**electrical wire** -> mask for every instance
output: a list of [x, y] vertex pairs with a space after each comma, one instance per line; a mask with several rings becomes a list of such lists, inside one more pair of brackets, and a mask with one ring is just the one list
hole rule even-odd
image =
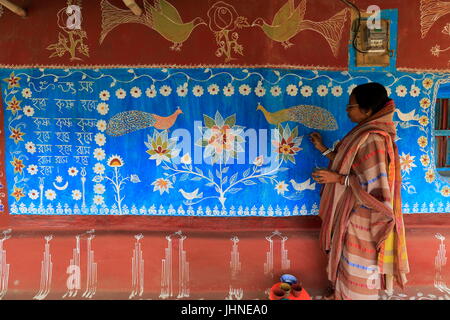
[[361, 53], [369, 53], [369, 51], [364, 51], [358, 48], [357, 47], [356, 42], [356, 38], [359, 32], [361, 25], [361, 14], [359, 9], [356, 5], [352, 3], [347, 0], [339, 0], [348, 6], [352, 7], [357, 13], [358, 15], [358, 22], [356, 28], [356, 30], [353, 30], [354, 34], [353, 37], [352, 44], [355, 50]]

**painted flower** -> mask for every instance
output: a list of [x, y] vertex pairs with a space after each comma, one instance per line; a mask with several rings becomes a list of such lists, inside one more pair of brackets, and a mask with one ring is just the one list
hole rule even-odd
[[19, 82], [21, 78], [14, 75], [14, 73], [13, 71], [10, 75], [10, 77], [8, 78], [2, 79], [6, 82], [8, 82], [8, 89], [10, 89], [16, 87], [20, 87], [20, 86]]
[[14, 187], [14, 191], [10, 194], [17, 200], [15, 201], [19, 201], [22, 197], [25, 197], [25, 194], [23, 192], [24, 188], [19, 188], [15, 186]]
[[106, 156], [105, 151], [101, 148], [96, 148], [94, 151], [94, 158], [99, 161], [104, 160]]
[[14, 155], [13, 161], [10, 161], [10, 162], [14, 168], [14, 173], [18, 173], [22, 174], [23, 172], [23, 168], [25, 168], [25, 165], [24, 165], [22, 160], [17, 158]]
[[423, 136], [419, 137], [417, 141], [419, 146], [422, 148], [426, 147], [428, 145], [428, 141], [427, 137]]
[[95, 195], [93, 199], [94, 204], [96, 205], [100, 205], [104, 203], [104, 197], [99, 195]]
[[347, 92], [350, 96], [351, 95], [353, 91], [357, 86], [356, 84], [353, 84], [349, 86], [347, 90]]
[[328, 93], [328, 88], [324, 85], [319, 85], [317, 89], [317, 94], [318, 92], [319, 96], [323, 96], [322, 97], [327, 95]]
[[313, 93], [313, 91], [312, 87], [308, 86], [303, 86], [300, 91], [300, 93], [301, 93], [303, 97], [310, 97]]
[[132, 89], [131, 87], [130, 93], [133, 98], [139, 98], [142, 94], [142, 93], [141, 89], [137, 87], [133, 87]]
[[151, 85], [148, 89], [147, 87], [145, 94], [146, 92], [147, 97], [152, 98], [156, 97], [157, 93], [157, 91], [155, 87], [155, 85]]
[[68, 170], [68, 174], [73, 177], [77, 175], [78, 174], [78, 170], [74, 167], [70, 167]]
[[110, 95], [109, 91], [105, 90], [104, 90], [100, 92], [99, 96], [100, 100], [104, 101], [108, 101], [110, 97]]
[[419, 119], [419, 124], [421, 124], [423, 126], [427, 126], [429, 123], [429, 119], [428, 117], [424, 115], [425, 116], [421, 116]]
[[244, 151], [242, 144], [244, 140], [241, 135], [243, 131], [243, 127], [236, 125], [236, 116], [232, 115], [224, 119], [221, 114], [217, 111], [214, 119], [204, 114], [204, 121], [205, 127], [202, 128], [203, 135], [202, 139], [198, 140], [196, 144], [205, 148], [204, 154], [205, 158], [211, 158], [212, 163], [220, 162], [225, 163], [231, 158], [237, 159], [237, 154]]
[[430, 89], [433, 85], [433, 80], [429, 78], [425, 78], [422, 82], [423, 87], [426, 89]]
[[24, 88], [22, 91], [22, 96], [25, 98], [30, 98], [32, 97], [32, 93], [30, 89], [28, 88]]
[[341, 86], [334, 86], [331, 90], [331, 91], [333, 95], [333, 96], [338, 97], [339, 97], [343, 94], [343, 90]]
[[246, 96], [250, 94], [251, 90], [250, 86], [246, 84], [242, 84], [239, 88], [239, 90], [240, 94]]
[[30, 106], [26, 106], [23, 108], [23, 112], [26, 116], [31, 117], [33, 116], [35, 111], [33, 110], [35, 109]]
[[412, 85], [410, 91], [410, 95], [413, 97], [417, 97], [419, 96], [421, 91], [420, 88], [414, 85]]
[[99, 174], [104, 174], [105, 170], [105, 166], [101, 163], [96, 163], [93, 168], [94, 173]]
[[433, 56], [439, 57], [441, 49], [440, 51], [440, 45], [437, 45], [433, 47], [430, 49], [430, 53], [431, 52]]
[[273, 86], [270, 91], [272, 95], [272, 96], [276, 97], [280, 95], [281, 93], [281, 88], [278, 86]]
[[103, 102], [97, 105], [97, 112], [101, 115], [105, 115], [109, 112], [109, 108], [108, 104], [107, 104]]
[[285, 192], [290, 191], [288, 190], [288, 186], [284, 181], [280, 181], [282, 182], [277, 183], [274, 189], [276, 190], [278, 194], [284, 195]]
[[168, 85], [164, 85], [162, 86], [161, 86], [159, 91], [161, 95], [165, 96], [169, 96], [170, 95], [172, 91], [171, 87], [167, 86]]
[[25, 149], [26, 149], [28, 153], [34, 154], [36, 151], [36, 147], [34, 143], [30, 141], [25, 144]]
[[56, 182], [58, 183], [62, 183], [63, 179], [62, 176], [57, 176], [55, 179]]
[[108, 160], [107, 162], [108, 166], [113, 167], [122, 167], [124, 164], [124, 162], [122, 158], [118, 155], [112, 155]]
[[118, 99], [123, 99], [125, 98], [127, 94], [125, 90], [121, 88], [115, 91], [117, 92], [115, 94]]
[[13, 96], [13, 98], [9, 101], [7, 102], [7, 106], [6, 110], [11, 110], [12, 114], [15, 115], [18, 111], [22, 109], [20, 105], [21, 101], [17, 100], [15, 96]]
[[21, 128], [11, 128], [11, 136], [10, 134], [9, 138], [13, 139], [16, 144], [20, 141], [24, 141], [22, 137], [26, 134], [19, 129]]
[[414, 160], [415, 156], [411, 156], [408, 152], [408, 154], [402, 153], [402, 154], [400, 157], [400, 162], [401, 170], [406, 171], [404, 172], [410, 173], [411, 169], [417, 166], [414, 164]]
[[76, 189], [74, 190], [72, 190], [72, 196], [73, 200], [81, 200], [82, 196], [82, 194], [80, 190]]
[[424, 167], [427, 167], [430, 163], [430, 159], [428, 155], [426, 154], [425, 154], [421, 156], [420, 161]]
[[33, 189], [29, 191], [28, 196], [30, 199], [34, 200], [38, 199], [40, 194], [38, 193], [40, 192], [34, 189]]
[[298, 137], [298, 129], [296, 126], [292, 131], [287, 124], [284, 129], [281, 125], [275, 132], [275, 139], [271, 142], [275, 148], [275, 152], [278, 153], [277, 158], [281, 158], [285, 161], [289, 161], [295, 164], [295, 155], [303, 149], [299, 147], [302, 141], [303, 136]]
[[426, 182], [431, 183], [435, 180], [435, 175], [434, 170], [430, 169], [425, 173], [425, 178]]
[[298, 93], [298, 87], [295, 85], [291, 84], [286, 87], [286, 93], [290, 96], [296, 96]]
[[440, 192], [442, 196], [443, 195], [445, 197], [449, 197], [450, 195], [450, 188], [448, 186], [444, 186], [441, 190]]
[[263, 88], [261, 84], [257, 84], [259, 85], [255, 88], [255, 94], [259, 97], [261, 97], [265, 95], [266, 94], [266, 90]]
[[184, 84], [177, 87], [177, 90], [176, 90], [179, 97], [186, 97], [186, 96], [188, 92], [188, 85], [189, 84], [185, 83]]
[[190, 155], [188, 154], [186, 154], [182, 156], [180, 160], [180, 161], [182, 164], [186, 164], [188, 165], [192, 163], [192, 160]]
[[105, 193], [106, 189], [104, 185], [102, 184], [95, 184], [94, 187], [94, 193], [98, 194], [102, 194]]
[[234, 93], [234, 85], [233, 87], [231, 83], [227, 84], [223, 89], [223, 94], [228, 97], [233, 95]]
[[217, 95], [219, 92], [219, 86], [216, 84], [212, 84], [210, 85], [209, 85], [207, 89], [210, 94], [213, 95]]
[[431, 106], [431, 102], [430, 99], [426, 98], [422, 98], [420, 101], [420, 106], [424, 109], [426, 109], [430, 107]]
[[256, 157], [254, 161], [253, 162], [254, 165], [258, 167], [262, 166], [264, 162], [264, 157], [265, 156], [261, 155], [257, 157]]
[[107, 126], [107, 122], [104, 120], [98, 120], [96, 126], [99, 131], [104, 132], [106, 130]]
[[174, 137], [169, 139], [168, 136], [168, 132], [165, 130], [161, 132], [158, 132], [155, 130], [152, 137], [148, 136], [147, 142], [144, 142], [148, 149], [146, 152], [150, 155], [149, 159], [156, 160], [156, 164], [159, 165], [164, 161], [170, 162], [174, 158], [178, 156], [180, 149], [175, 148], [178, 138]]
[[168, 180], [163, 178], [160, 178], [156, 180], [150, 185], [153, 185], [154, 187], [153, 191], [159, 191], [161, 196], [164, 192], [165, 192], [169, 193], [169, 189], [172, 188], [173, 188], [171, 181]]
[[97, 133], [94, 138], [96, 143], [97, 143], [97, 145], [101, 146], [105, 145], [106, 141], [106, 138], [104, 134], [102, 133]]
[[49, 189], [45, 191], [45, 195], [46, 199], [50, 200], [51, 201], [55, 200], [56, 198], [56, 192], [54, 190], [50, 189]]
[[28, 173], [31, 175], [36, 175], [38, 172], [38, 166], [36, 165], [29, 165], [27, 168]]
[[400, 85], [398, 86], [397, 86], [396, 90], [396, 94], [400, 97], [405, 97], [407, 93], [407, 89], [404, 85]]
[[197, 85], [193, 87], [192, 92], [195, 95], [193, 96], [199, 97], [203, 95], [204, 94], [204, 90], [202, 86], [198, 85]]

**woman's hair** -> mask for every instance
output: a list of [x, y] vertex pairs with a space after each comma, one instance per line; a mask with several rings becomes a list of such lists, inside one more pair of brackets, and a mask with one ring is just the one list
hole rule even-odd
[[371, 110], [373, 114], [377, 113], [380, 110], [391, 100], [388, 96], [387, 92], [384, 86], [378, 83], [373, 82], [359, 85], [353, 89], [352, 94], [355, 98], [361, 109], [365, 111]]

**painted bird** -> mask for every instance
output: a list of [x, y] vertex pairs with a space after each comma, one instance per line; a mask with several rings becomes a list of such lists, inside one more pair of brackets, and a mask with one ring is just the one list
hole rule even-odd
[[180, 188], [179, 191], [183, 196], [185, 199], [189, 200], [193, 200], [198, 198], [202, 198], [203, 197], [203, 193], [198, 194], [199, 189], [198, 188], [192, 192], [189, 193]]
[[293, 45], [290, 40], [299, 33], [306, 30], [311, 30], [316, 32], [323, 36], [330, 46], [334, 56], [337, 56], [337, 52], [339, 48], [339, 44], [346, 19], [347, 8], [341, 11], [328, 20], [320, 22], [316, 22], [304, 19], [306, 8], [307, 0], [302, 0], [296, 8], [293, 0], [288, 0], [278, 11], [274, 16], [271, 25], [262, 19], [264, 18], [258, 18], [252, 22], [252, 26], [259, 26], [267, 36], [271, 39], [282, 44], [285, 50]]
[[317, 183], [312, 183], [311, 185], [310, 180], [312, 179], [309, 179], [301, 183], [297, 183], [294, 179], [291, 179], [290, 182], [295, 190], [298, 191], [311, 190], [315, 190], [316, 184]]
[[419, 119], [419, 115], [416, 115], [415, 112], [417, 110], [413, 110], [407, 113], [402, 113], [399, 109], [395, 109], [394, 111], [397, 115], [400, 120], [405, 122], [410, 121], [414, 121], [412, 120], [418, 121]]
[[109, 32], [119, 25], [126, 23], [136, 23], [145, 25], [159, 33], [163, 37], [174, 44], [170, 47], [173, 50], [180, 51], [182, 44], [187, 40], [194, 29], [200, 25], [206, 25], [205, 21], [198, 16], [190, 22], [184, 23], [178, 11], [175, 7], [165, 0], [154, 0], [154, 7], [146, 0], [144, 0], [144, 14], [140, 16], [136, 16], [129, 10], [124, 10], [116, 7], [106, 0], [101, 0], [102, 16], [102, 30], [100, 40], [100, 45]]
[[[438, 0], [420, 0], [421, 24], [421, 35], [423, 39], [427, 34], [436, 21], [442, 17], [450, 13], [450, 2], [446, 2]], [[447, 26], [446, 34], [450, 34], [450, 31]]]
[[142, 129], [149, 127], [153, 127], [160, 130], [167, 130], [171, 128], [174, 124], [179, 114], [183, 113], [179, 107], [174, 113], [169, 116], [165, 117], [150, 113], [136, 110], [121, 112], [113, 116], [108, 122], [107, 126], [106, 133], [112, 136], [120, 136]]
[[284, 109], [274, 112], [269, 112], [259, 103], [256, 109], [261, 111], [268, 122], [275, 125], [288, 121], [298, 122], [310, 128], [322, 130], [330, 130], [330, 131], [338, 129], [338, 126], [335, 118], [329, 111], [321, 107], [309, 105], [300, 105]]

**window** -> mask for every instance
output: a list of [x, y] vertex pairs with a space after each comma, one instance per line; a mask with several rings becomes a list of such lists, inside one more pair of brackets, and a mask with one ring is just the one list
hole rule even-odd
[[449, 144], [450, 130], [449, 103], [450, 99], [450, 85], [449, 84], [441, 87], [438, 93], [438, 98], [436, 102], [435, 115], [434, 133], [436, 140], [435, 148], [436, 162], [436, 166], [437, 170], [441, 175], [446, 176], [450, 176], [450, 142]]

